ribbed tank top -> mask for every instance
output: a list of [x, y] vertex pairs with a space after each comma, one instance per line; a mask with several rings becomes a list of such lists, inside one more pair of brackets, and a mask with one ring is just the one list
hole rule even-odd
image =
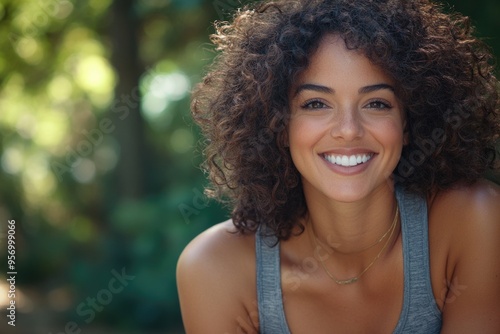
[[[430, 279], [427, 208], [425, 199], [405, 191], [401, 187], [396, 187], [396, 198], [398, 202], [401, 216], [402, 231], [404, 287], [403, 305], [398, 323], [392, 333], [423, 333], [427, 334], [440, 333], [442, 320], [440, 312], [434, 299]], [[280, 271], [280, 260], [279, 245], [273, 237], [265, 237], [260, 233], [256, 233], [256, 242], [257, 293], [260, 328], [260, 334], [290, 334], [283, 306]]]

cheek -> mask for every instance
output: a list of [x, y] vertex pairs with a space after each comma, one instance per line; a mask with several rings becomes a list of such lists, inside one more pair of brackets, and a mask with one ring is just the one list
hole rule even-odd
[[315, 143], [318, 141], [321, 136], [318, 127], [313, 122], [305, 120], [303, 117], [298, 116], [297, 118], [292, 120], [289, 124], [288, 139], [289, 148], [293, 163], [298, 170], [302, 174], [308, 163], [311, 152], [313, 152]]
[[319, 122], [299, 116], [290, 122], [288, 132], [290, 149], [292, 150], [299, 148], [303, 148], [307, 146], [312, 145], [320, 139], [324, 132], [324, 122]]
[[378, 138], [384, 138], [389, 141], [399, 141], [403, 142], [404, 132], [404, 121], [399, 114], [395, 113], [390, 114], [385, 117], [369, 117], [365, 118], [365, 127], [368, 127], [372, 133], [376, 133]]
[[381, 144], [385, 146], [386, 148], [394, 151], [394, 153], [398, 155], [398, 160], [401, 151], [404, 144], [404, 129], [402, 123], [398, 120], [389, 120], [383, 123], [379, 123], [377, 127], [373, 127], [373, 130]]
[[403, 128], [401, 124], [395, 121], [394, 122], [390, 122], [384, 127], [380, 127], [381, 136], [382, 135], [386, 137], [388, 141], [395, 142], [400, 142], [402, 145], [404, 136], [403, 133]]
[[391, 124], [391, 135], [393, 138], [393, 140], [398, 141], [402, 146], [404, 143], [404, 136], [405, 136], [404, 132], [405, 130], [404, 125], [402, 120], [398, 119]]
[[397, 117], [389, 117], [385, 119], [379, 119], [366, 123], [366, 134], [369, 141], [377, 142], [376, 146], [382, 154], [381, 156], [387, 165], [390, 166], [391, 171], [396, 166], [400, 159], [404, 141], [403, 125], [401, 120]]

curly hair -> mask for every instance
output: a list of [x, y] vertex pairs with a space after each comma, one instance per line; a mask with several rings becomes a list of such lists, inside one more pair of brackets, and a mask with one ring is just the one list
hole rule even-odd
[[231, 206], [233, 223], [241, 233], [255, 232], [262, 223], [280, 240], [287, 240], [296, 226], [302, 227], [298, 220], [307, 213], [300, 176], [293, 163], [287, 144], [287, 132], [289, 117], [289, 89], [294, 80], [308, 65], [309, 59], [326, 33], [335, 33], [342, 37], [348, 48], [358, 50], [392, 77], [396, 83], [398, 97], [402, 102], [406, 115], [409, 144], [404, 146], [401, 158], [394, 172], [395, 180], [411, 191], [422, 194], [450, 187], [458, 182], [473, 182], [484, 175], [485, 171], [496, 168], [497, 153], [495, 147], [500, 131], [498, 82], [494, 75], [493, 58], [488, 47], [475, 37], [468, 18], [456, 13], [446, 14], [442, 6], [427, 0], [372, 0], [362, 1], [340, 0], [280, 0], [262, 2], [252, 7], [247, 6], [236, 13], [231, 23], [221, 22], [215, 24], [216, 33], [210, 37], [219, 52], [204, 79], [193, 92], [192, 114], [205, 136], [205, 167], [213, 186], [208, 193]]

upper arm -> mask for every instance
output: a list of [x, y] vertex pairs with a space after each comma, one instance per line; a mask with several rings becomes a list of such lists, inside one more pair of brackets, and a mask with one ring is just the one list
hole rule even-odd
[[203, 233], [192, 241], [186, 248], [180, 256], [177, 267], [177, 284], [183, 321], [186, 333], [215, 333], [220, 334], [231, 333], [256, 333], [257, 319], [249, 304], [249, 296], [253, 296], [251, 289], [255, 290], [254, 266], [250, 257], [253, 249], [247, 249], [251, 242], [250, 238], [228, 233], [228, 223], [217, 226]]
[[442, 333], [500, 333], [500, 188], [492, 183], [481, 182], [471, 187], [452, 191], [438, 199], [439, 204], [444, 212], [443, 219], [448, 227], [449, 235], [442, 238], [450, 241], [448, 259], [449, 270], [446, 276], [446, 284], [447, 292], [444, 296], [444, 303], [442, 307], [443, 321]]

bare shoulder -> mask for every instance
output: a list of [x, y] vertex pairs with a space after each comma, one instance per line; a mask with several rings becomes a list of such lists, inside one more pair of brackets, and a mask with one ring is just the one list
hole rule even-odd
[[[444, 191], [438, 192], [432, 202], [432, 207], [436, 210], [448, 210], [453, 209], [463, 214], [466, 211], [472, 214], [477, 214], [482, 212], [484, 214], [498, 212], [500, 200], [500, 186], [488, 180], [481, 180], [471, 185], [460, 185]], [[487, 208], [486, 212], [483, 211]]]
[[[433, 239], [439, 239], [440, 249], [448, 248], [448, 265], [458, 263], [463, 255], [471, 251], [482, 243], [489, 243], [500, 244], [500, 187], [492, 182], [485, 180], [481, 180], [472, 185], [461, 185], [448, 190], [437, 193], [429, 205], [429, 224], [431, 243]], [[449, 267], [448, 274], [454, 268]]]
[[429, 206], [429, 235], [431, 254], [431, 274], [435, 276], [437, 271], [439, 279], [433, 279], [433, 285], [439, 285], [438, 303], [443, 313], [443, 333], [461, 333], [470, 332], [495, 333], [500, 332], [500, 320], [497, 315], [500, 314], [500, 286], [497, 281], [500, 276], [500, 209], [500, 187], [492, 182], [481, 180], [472, 185], [462, 185], [436, 194]]
[[217, 224], [203, 232], [191, 241], [186, 247], [181, 255], [179, 263], [188, 265], [193, 262], [198, 264], [209, 263], [211, 266], [219, 264], [224, 264], [232, 259], [241, 260], [242, 256], [253, 254], [254, 250], [254, 235], [243, 235], [238, 233], [231, 220]]
[[246, 333], [255, 332], [257, 319], [253, 313], [256, 298], [255, 277], [255, 239], [253, 235], [243, 235], [237, 232], [231, 221], [226, 221], [210, 228], [199, 235], [188, 244], [179, 258], [177, 266], [177, 283], [182, 314], [186, 332], [191, 333], [201, 333], [209, 327], [219, 332], [233, 332], [239, 329]]
[[[456, 241], [463, 238], [469, 239], [474, 236], [480, 237], [481, 236], [486, 237], [491, 236], [490, 231], [494, 234], [500, 227], [500, 187], [491, 181], [482, 180], [470, 185], [465, 185], [457, 186], [451, 189], [437, 193], [431, 202], [429, 208], [430, 224], [439, 225], [438, 231], [445, 232]], [[435, 225], [430, 227], [435, 229]]]

